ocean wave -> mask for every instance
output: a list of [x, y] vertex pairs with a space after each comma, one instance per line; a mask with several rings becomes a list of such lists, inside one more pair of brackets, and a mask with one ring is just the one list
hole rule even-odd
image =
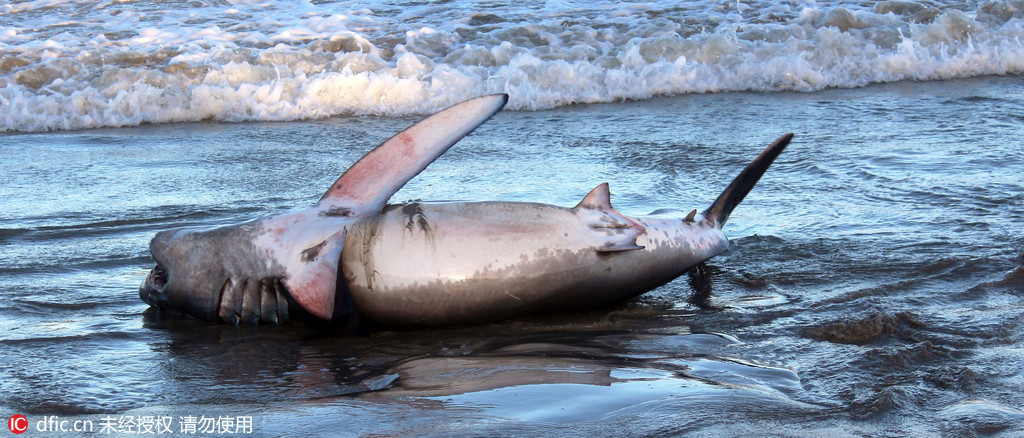
[[282, 121], [346, 115], [399, 115], [429, 113], [466, 98], [499, 91], [511, 94], [509, 109], [538, 110], [579, 103], [594, 103], [692, 93], [739, 91], [813, 91], [835, 87], [858, 87], [880, 82], [945, 79], [1024, 73], [1024, 1], [987, 2], [970, 11], [964, 5], [886, 1], [863, 6], [761, 2], [636, 4], [552, 2], [544, 6], [482, 6], [460, 1], [441, 7], [378, 3], [353, 11], [344, 3], [190, 2], [181, 6], [119, 0], [92, 6], [69, 0], [35, 0], [0, 6], [0, 128], [7, 131], [45, 131], [192, 121]]

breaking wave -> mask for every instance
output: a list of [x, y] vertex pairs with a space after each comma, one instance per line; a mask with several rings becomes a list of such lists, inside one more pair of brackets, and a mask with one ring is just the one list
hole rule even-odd
[[349, 2], [276, 2], [205, 0], [176, 4], [136, 1], [81, 2], [76, 0], [32, 0], [0, 6], [0, 128], [7, 131], [63, 130], [188, 121], [281, 121], [355, 114], [398, 115], [432, 112], [457, 101], [486, 93], [508, 92], [510, 109], [539, 110], [577, 103], [592, 103], [680, 94], [734, 91], [808, 91], [904, 80], [930, 80], [1024, 73], [1024, 1], [988, 1], [970, 9], [965, 3], [891, 1], [845, 4], [754, 1], [620, 4], [612, 1], [557, 1], [539, 5], [495, 5], [489, 2], [461, 1], [436, 4], [370, 1], [355, 9]]

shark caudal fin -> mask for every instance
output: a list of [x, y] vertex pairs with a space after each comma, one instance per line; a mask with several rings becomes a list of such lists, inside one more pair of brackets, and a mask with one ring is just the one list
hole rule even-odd
[[340, 177], [320, 199], [318, 206], [328, 214], [342, 216], [360, 216], [379, 213], [391, 196], [454, 144], [502, 109], [508, 100], [508, 94], [495, 94], [472, 99], [447, 108], [410, 127], [379, 145], [359, 160]]
[[703, 220], [719, 228], [725, 224], [732, 211], [745, 197], [776, 158], [785, 148], [793, 137], [791, 133], [782, 136], [769, 146], [745, 168], [719, 196], [708, 209], [702, 213]]

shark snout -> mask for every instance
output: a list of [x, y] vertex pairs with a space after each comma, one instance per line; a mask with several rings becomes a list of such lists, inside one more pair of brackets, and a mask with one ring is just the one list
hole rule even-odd
[[164, 307], [160, 304], [168, 302], [167, 293], [167, 286], [169, 279], [169, 273], [162, 261], [166, 259], [173, 238], [177, 234], [178, 230], [170, 230], [157, 233], [150, 243], [150, 252], [156, 264], [151, 270], [140, 287], [139, 292], [140, 298], [149, 305], [156, 307]]
[[167, 273], [161, 265], [157, 264], [150, 272], [140, 287], [139, 292], [140, 298], [145, 302], [151, 306], [160, 307], [160, 304], [167, 301], [166, 288], [168, 277]]
[[154, 259], [158, 263], [165, 258], [166, 252], [171, 248], [171, 242], [180, 230], [169, 230], [157, 233], [150, 242], [149, 246], [150, 252]]

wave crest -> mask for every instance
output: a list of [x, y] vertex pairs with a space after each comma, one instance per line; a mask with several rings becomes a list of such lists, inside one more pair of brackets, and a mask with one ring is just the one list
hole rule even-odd
[[[1024, 73], [1024, 1], [986, 2], [973, 11], [939, 9], [908, 1], [881, 1], [868, 10], [845, 7], [793, 8], [788, 6], [736, 3], [735, 9], [698, 3], [694, 6], [600, 4], [538, 11], [510, 6], [483, 14], [447, 9], [337, 13], [338, 4], [304, 5], [294, 10], [262, 5], [203, 5], [198, 11], [182, 6], [132, 14], [111, 4], [88, 10], [51, 0], [9, 6], [0, 12], [0, 125], [6, 131], [36, 131], [208, 120], [227, 121], [281, 121], [349, 114], [399, 115], [432, 112], [468, 97], [497, 92], [510, 93], [510, 109], [537, 110], [577, 103], [593, 103], [676, 94], [736, 91], [814, 91], [832, 87], [858, 87], [877, 82], [944, 79]], [[56, 13], [69, 13], [73, 19], [55, 22]]]

